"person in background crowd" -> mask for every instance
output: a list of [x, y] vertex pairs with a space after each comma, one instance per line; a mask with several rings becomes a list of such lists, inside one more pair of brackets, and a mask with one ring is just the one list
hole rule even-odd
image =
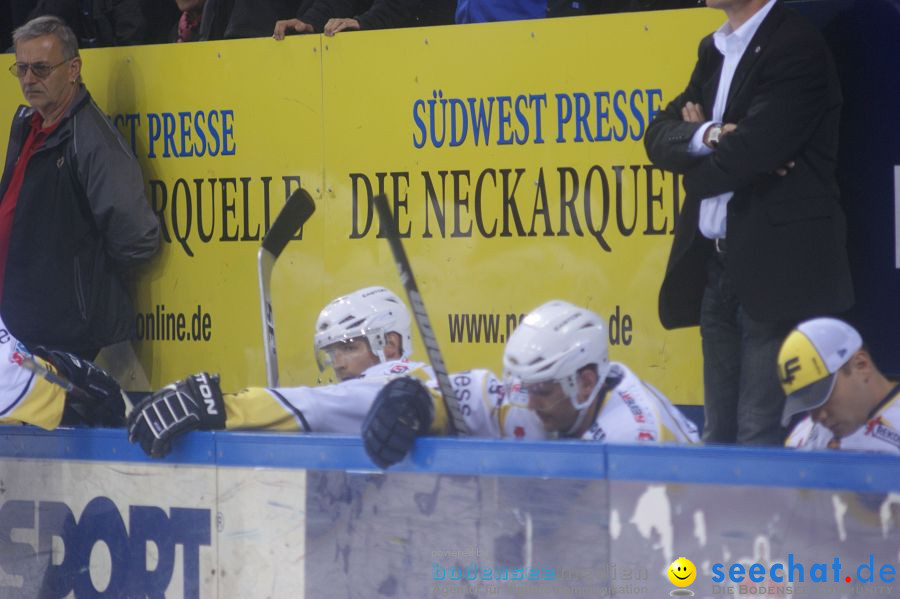
[[845, 322], [832, 318], [816, 318], [801, 323], [786, 337], [778, 356], [778, 373], [787, 398], [781, 424], [785, 426], [798, 414], [808, 413], [795, 427], [786, 441], [786, 446], [804, 449], [846, 449], [900, 454], [900, 384], [890, 380], [878, 369], [857, 331]]
[[174, 3], [157, 0], [37, 0], [6, 0], [0, 8], [0, 44], [11, 52], [12, 31], [28, 21], [39, 16], [57, 16], [73, 29], [81, 47], [104, 47], [124, 45], [163, 43], [169, 41], [169, 32], [180, 14]]
[[561, 17], [585, 15], [698, 7], [704, 0], [459, 0], [456, 9], [456, 24], [473, 23]]
[[100, 47], [141, 44], [147, 41], [149, 24], [140, 0], [38, 0], [28, 15], [26, 22], [41, 16], [56, 16], [66, 23], [74, 32], [81, 47]]
[[196, 41], [199, 39], [201, 22], [205, 3], [206, 0], [175, 0], [176, 5], [181, 13], [177, 23], [174, 28], [170, 36], [170, 40], [176, 42], [185, 42]]
[[140, 167], [130, 148], [92, 99], [81, 79], [82, 62], [74, 32], [57, 17], [38, 17], [14, 31], [15, 61], [10, 68], [30, 106], [19, 106], [13, 118], [0, 189], [0, 311], [11, 333], [28, 346], [40, 345], [74, 353], [91, 360], [102, 347], [131, 338], [134, 320], [131, 302], [125, 283], [125, 278], [159, 251], [160, 226], [144, 195], [144, 183]]
[[[455, 23], [461, 24], [521, 20], [543, 18], [547, 16], [548, 6], [548, 0], [458, 0], [455, 15]], [[553, 4], [556, 9], [567, 14], [575, 14], [581, 10], [580, 6], [573, 7], [573, 2], [560, 1]]]
[[[273, 37], [277, 40], [283, 39], [285, 35], [296, 33], [324, 33], [330, 36], [342, 31], [383, 29], [401, 27], [451, 24], [453, 20], [454, 0], [306, 0], [299, 7], [294, 18], [282, 19], [275, 23]], [[235, 0], [239, 2], [247, 0]]]

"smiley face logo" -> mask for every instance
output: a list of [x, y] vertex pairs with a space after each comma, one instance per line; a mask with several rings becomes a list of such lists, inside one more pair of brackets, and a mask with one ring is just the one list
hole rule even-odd
[[672, 563], [667, 571], [668, 577], [671, 583], [678, 587], [687, 587], [696, 579], [696, 569], [693, 563], [685, 557], [680, 557]]

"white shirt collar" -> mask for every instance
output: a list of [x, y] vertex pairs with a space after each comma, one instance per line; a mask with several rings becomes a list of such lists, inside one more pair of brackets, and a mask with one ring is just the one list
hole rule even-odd
[[766, 4], [736, 30], [732, 30], [730, 25], [727, 21], [714, 33], [713, 37], [716, 48], [724, 55], [731, 54], [742, 55], [757, 31], [760, 25], [775, 3], [776, 0], [769, 0]]

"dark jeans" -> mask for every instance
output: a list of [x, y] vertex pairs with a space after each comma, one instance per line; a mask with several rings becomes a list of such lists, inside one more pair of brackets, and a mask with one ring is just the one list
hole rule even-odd
[[782, 445], [788, 432], [779, 425], [785, 399], [777, 374], [777, 356], [781, 343], [795, 323], [768, 323], [753, 320], [741, 306], [724, 269], [725, 254], [713, 254], [708, 263], [708, 281], [703, 296], [700, 320], [704, 366], [704, 398], [705, 420], [703, 440], [708, 443], [735, 443], [753, 445]]

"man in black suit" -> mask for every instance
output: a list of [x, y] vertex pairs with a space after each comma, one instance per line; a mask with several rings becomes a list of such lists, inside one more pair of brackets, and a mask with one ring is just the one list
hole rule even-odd
[[728, 22], [700, 42], [697, 61], [686, 90], [659, 113], [647, 130], [645, 145], [652, 163], [682, 175], [686, 193], [659, 298], [660, 320], [667, 329], [700, 325], [704, 360], [705, 442], [781, 445], [786, 433], [779, 422], [784, 402], [775, 367], [779, 345], [794, 324], [809, 317], [843, 311], [854, 303], [845, 243], [845, 224], [835, 176], [841, 95], [833, 60], [818, 29], [776, 0], [707, 0], [707, 6], [724, 10]]

